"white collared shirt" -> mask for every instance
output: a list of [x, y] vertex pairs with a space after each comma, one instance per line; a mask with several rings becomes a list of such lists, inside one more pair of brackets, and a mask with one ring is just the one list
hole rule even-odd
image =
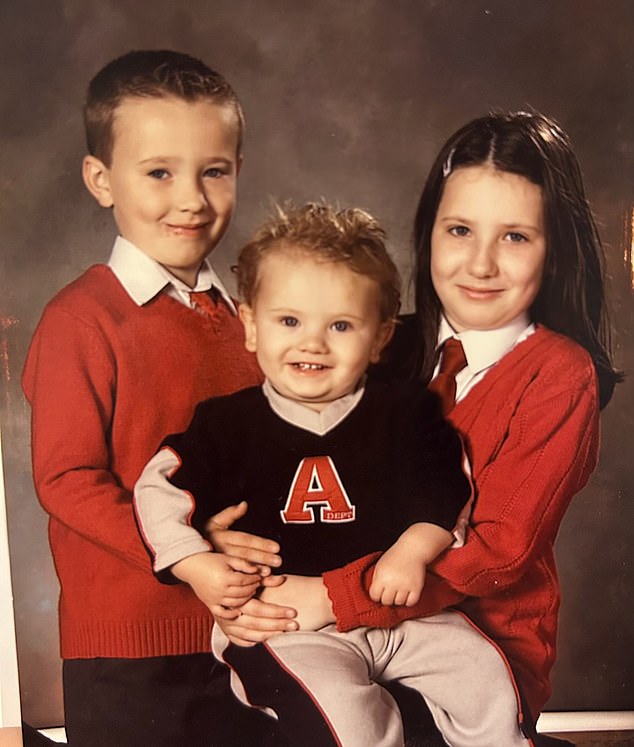
[[166, 268], [143, 252], [131, 242], [117, 235], [108, 264], [128, 294], [137, 305], [142, 306], [163, 291], [179, 302], [191, 308], [190, 292], [209, 291], [213, 286], [217, 289], [233, 313], [238, 313], [227, 290], [217, 274], [213, 269], [207, 258], [204, 259], [198, 274], [195, 288], [191, 288], [169, 272]]
[[[506, 326], [492, 330], [467, 330], [457, 334], [443, 315], [441, 319], [438, 338], [438, 348], [450, 337], [458, 338], [462, 343], [468, 365], [456, 375], [456, 402], [461, 401], [498, 361], [519, 343], [531, 335], [535, 330], [534, 324], [530, 322], [527, 314], [522, 314]], [[438, 374], [440, 360], [434, 372], [434, 377]]]

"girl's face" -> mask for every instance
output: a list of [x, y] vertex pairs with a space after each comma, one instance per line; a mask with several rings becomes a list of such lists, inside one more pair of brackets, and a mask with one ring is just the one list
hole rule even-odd
[[546, 241], [544, 233], [544, 214], [541, 188], [523, 177], [482, 165], [458, 168], [447, 179], [434, 224], [431, 239], [431, 273], [433, 284], [449, 323], [458, 332], [469, 329], [488, 330], [502, 327], [530, 309], [541, 285], [546, 252]]

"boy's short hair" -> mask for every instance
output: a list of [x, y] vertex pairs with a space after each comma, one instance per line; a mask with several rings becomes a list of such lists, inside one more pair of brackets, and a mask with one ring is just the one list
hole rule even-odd
[[396, 318], [400, 307], [400, 277], [396, 266], [386, 249], [385, 232], [377, 220], [367, 212], [357, 208], [337, 209], [325, 203], [311, 202], [299, 207], [292, 204], [276, 205], [270, 218], [260, 227], [251, 240], [241, 250], [236, 268], [239, 295], [247, 304], [252, 305], [257, 294], [259, 267], [262, 259], [268, 254], [278, 250], [300, 251], [306, 256], [317, 261], [341, 263], [353, 271], [373, 279], [379, 287], [381, 299], [380, 308], [382, 321]]
[[114, 141], [113, 126], [115, 111], [125, 98], [161, 98], [173, 96], [190, 102], [207, 99], [217, 104], [230, 106], [236, 114], [238, 135], [238, 154], [241, 149], [244, 126], [244, 116], [237, 95], [223, 76], [198, 59], [186, 54], [169, 50], [141, 50], [130, 52], [112, 61], [100, 70], [90, 82], [84, 107], [84, 122], [88, 151], [110, 167]]

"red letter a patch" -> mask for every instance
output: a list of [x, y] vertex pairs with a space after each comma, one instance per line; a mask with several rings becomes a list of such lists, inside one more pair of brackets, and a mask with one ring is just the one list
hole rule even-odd
[[284, 510], [280, 512], [284, 523], [315, 523], [315, 518], [312, 504], [321, 504], [320, 517], [321, 522], [330, 523], [355, 521], [355, 507], [351, 505], [333, 462], [328, 456], [304, 458], [297, 468]]

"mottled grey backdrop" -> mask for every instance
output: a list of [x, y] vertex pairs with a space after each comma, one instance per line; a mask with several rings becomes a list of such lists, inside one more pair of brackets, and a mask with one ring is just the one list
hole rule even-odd
[[[87, 81], [108, 59], [134, 48], [172, 47], [198, 55], [227, 74], [243, 100], [248, 122], [245, 164], [241, 176], [239, 209], [231, 231], [214, 256], [225, 279], [237, 248], [262, 217], [271, 198], [327, 198], [366, 207], [385, 221], [401, 270], [408, 275], [410, 227], [419, 191], [435, 151], [455, 127], [491, 108], [535, 107], [556, 116], [572, 136], [584, 169], [588, 190], [606, 240], [618, 365], [632, 372], [634, 355], [631, 247], [631, 224], [634, 199], [634, 2], [627, 0], [246, 0], [0, 0], [0, 335], [0, 388], [19, 655], [24, 717], [35, 725], [61, 722], [60, 670], [57, 655], [56, 582], [47, 546], [45, 517], [36, 503], [31, 482], [28, 447], [28, 409], [19, 391], [19, 377], [27, 344], [45, 301], [87, 266], [107, 257], [113, 236], [111, 218], [84, 192], [79, 169], [84, 147], [79, 110]], [[565, 520], [557, 546], [564, 595], [559, 657], [550, 709], [631, 709], [634, 705], [634, 634], [632, 384], [622, 384], [605, 415], [601, 464], [588, 488], [577, 497]]]

